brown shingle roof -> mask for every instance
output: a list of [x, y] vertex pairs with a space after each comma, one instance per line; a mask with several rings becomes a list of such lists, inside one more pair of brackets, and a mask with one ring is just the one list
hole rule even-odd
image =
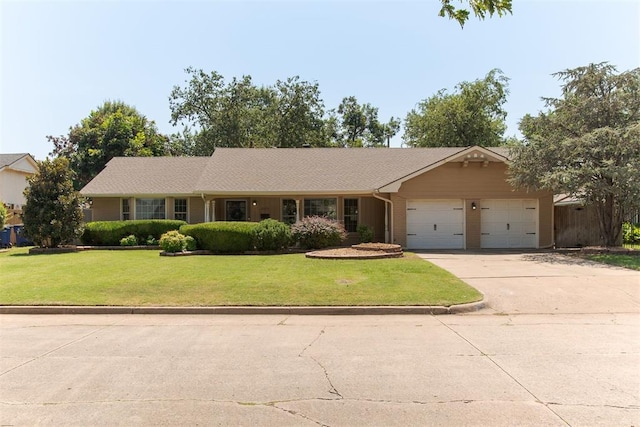
[[86, 196], [127, 195], [150, 195], [154, 194], [177, 195], [192, 194], [194, 186], [210, 158], [206, 157], [116, 157], [107, 163], [105, 169], [82, 189], [81, 193]]
[[[373, 149], [355, 148], [251, 148], [218, 148], [211, 157], [122, 157], [112, 159], [101, 173], [82, 189], [81, 193], [86, 196], [176, 194], [249, 194], [368, 193], [457, 156], [470, 147], [439, 147], [435, 148], [377, 148]], [[509, 150], [502, 148], [486, 148], [500, 156], [507, 157]]]
[[195, 188], [196, 193], [311, 193], [370, 192], [388, 183], [464, 150], [458, 147], [442, 147], [423, 149], [377, 148], [373, 149], [353, 148], [317, 148], [303, 149], [297, 148], [275, 149], [270, 148], [262, 149], [218, 148], [207, 165]]

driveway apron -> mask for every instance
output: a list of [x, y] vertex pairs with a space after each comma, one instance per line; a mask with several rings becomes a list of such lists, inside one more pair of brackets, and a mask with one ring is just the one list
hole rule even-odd
[[449, 252], [424, 252], [417, 255], [449, 271], [485, 294], [487, 308], [481, 312], [491, 310], [498, 313], [511, 314], [526, 313], [533, 314], [640, 313], [640, 272], [628, 269], [601, 264], [570, 256], [552, 252], [474, 252], [453, 251]]

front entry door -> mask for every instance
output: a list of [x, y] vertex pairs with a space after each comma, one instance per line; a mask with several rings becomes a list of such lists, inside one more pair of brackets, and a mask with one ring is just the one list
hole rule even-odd
[[225, 203], [225, 217], [226, 221], [247, 221], [247, 204], [246, 200], [227, 200]]

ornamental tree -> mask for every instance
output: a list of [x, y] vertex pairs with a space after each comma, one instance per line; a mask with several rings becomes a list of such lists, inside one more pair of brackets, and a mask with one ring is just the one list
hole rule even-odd
[[535, 190], [544, 189], [573, 196], [594, 207], [597, 213], [598, 223], [603, 244], [609, 246], [620, 245], [622, 224], [630, 213], [640, 208], [640, 68], [618, 73], [615, 66], [605, 63], [591, 64], [553, 74], [562, 82], [562, 96], [558, 98], [543, 98], [548, 109], [535, 116], [527, 115], [520, 121], [520, 129], [525, 139], [525, 145], [513, 148], [509, 180], [516, 187]]
[[29, 185], [24, 192], [26, 203], [23, 207], [23, 218], [25, 234], [39, 247], [56, 247], [62, 244], [72, 243], [76, 237], [80, 236], [82, 219], [81, 200], [78, 192], [74, 190], [72, 179], [74, 174], [69, 167], [69, 161], [65, 158], [61, 157], [51, 160], [47, 159], [39, 163], [39, 172], [28, 179]]

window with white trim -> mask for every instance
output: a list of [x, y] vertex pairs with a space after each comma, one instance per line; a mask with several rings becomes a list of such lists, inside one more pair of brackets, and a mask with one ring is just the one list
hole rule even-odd
[[130, 220], [131, 218], [130, 206], [129, 199], [124, 197], [121, 201], [121, 216], [122, 220]]
[[358, 224], [358, 199], [344, 199], [344, 215], [343, 217], [345, 230], [348, 232], [356, 232]]
[[337, 198], [328, 198], [324, 199], [304, 199], [304, 216], [318, 216], [325, 217], [336, 220], [337, 218]]
[[297, 220], [296, 201], [292, 199], [282, 199], [282, 222], [289, 224], [294, 224]]
[[174, 219], [177, 220], [187, 221], [187, 199], [174, 199]]
[[153, 199], [137, 198], [136, 203], [135, 220], [160, 219], [165, 219], [166, 215], [165, 204], [165, 199]]

